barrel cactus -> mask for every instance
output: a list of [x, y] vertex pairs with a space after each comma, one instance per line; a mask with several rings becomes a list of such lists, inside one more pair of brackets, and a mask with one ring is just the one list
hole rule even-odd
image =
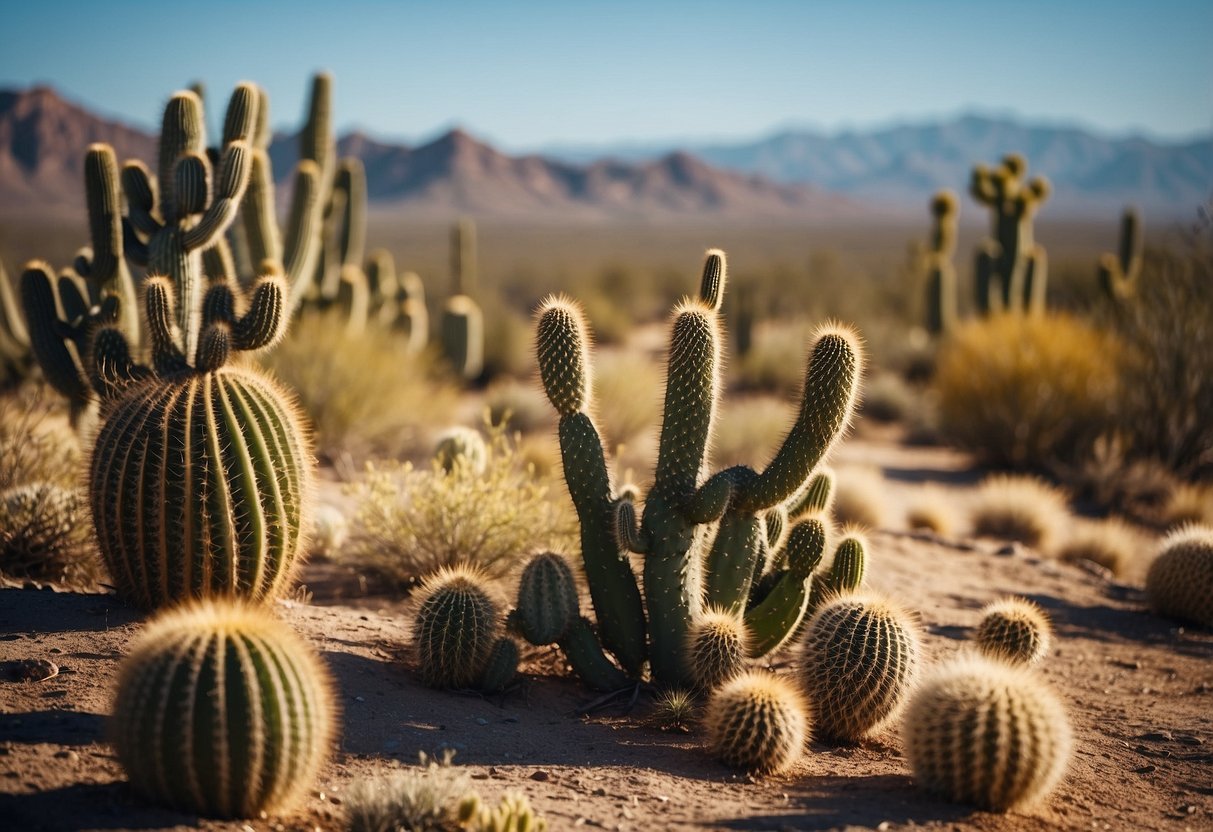
[[695, 681], [701, 690], [711, 691], [742, 672], [747, 655], [747, 633], [742, 616], [715, 610], [706, 610], [693, 622], [688, 637], [692, 669]]
[[752, 671], [736, 677], [713, 692], [708, 702], [705, 719], [711, 752], [729, 766], [760, 774], [781, 773], [794, 765], [801, 757], [810, 727], [809, 708], [796, 688], [780, 677], [762, 671]]
[[421, 679], [428, 686], [442, 688], [472, 688], [479, 685], [500, 632], [500, 608], [485, 577], [470, 567], [443, 568], [423, 582], [415, 621], [415, 634]]
[[902, 732], [907, 757], [919, 784], [945, 798], [999, 812], [1025, 808], [1045, 798], [1065, 775], [1073, 738], [1065, 710], [1054, 694], [1028, 670], [974, 655], [960, 657], [930, 674], [909, 701]]
[[1149, 568], [1146, 581], [1146, 591], [1151, 607], [1160, 614], [1213, 627], [1213, 527], [1192, 525], [1172, 533], [1164, 539], [1158, 555]]
[[815, 728], [820, 738], [854, 743], [874, 734], [893, 717], [902, 704], [913, 682], [921, 652], [917, 630], [907, 614], [891, 603], [873, 595], [860, 594], [842, 596], [824, 605], [815, 615], [807, 627], [801, 660], [802, 681], [806, 692], [815, 709]]
[[335, 719], [334, 701], [328, 676], [316, 654], [285, 625], [258, 608], [230, 601], [206, 601], [171, 610], [152, 620], [121, 666], [110, 729], [119, 760], [135, 788], [155, 802], [208, 816], [245, 818], [288, 811], [311, 785], [331, 750]]
[[1022, 598], [1007, 598], [990, 604], [983, 608], [981, 620], [975, 638], [979, 650], [992, 658], [997, 658], [1011, 663], [1029, 665], [1037, 663], [1048, 654], [1051, 638], [1051, 626], [1048, 618], [1038, 606]]

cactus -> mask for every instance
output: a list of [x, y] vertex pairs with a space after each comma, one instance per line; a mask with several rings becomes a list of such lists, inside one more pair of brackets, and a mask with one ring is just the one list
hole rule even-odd
[[700, 690], [711, 691], [741, 673], [748, 653], [747, 632], [743, 620], [736, 614], [710, 609], [702, 612], [693, 623], [689, 632], [687, 650], [690, 655], [693, 676]]
[[914, 680], [921, 650], [917, 631], [906, 613], [889, 602], [875, 596], [860, 594], [844, 596], [828, 602], [809, 621], [802, 652], [801, 671], [805, 691], [816, 710], [815, 719], [819, 738], [854, 743], [876, 733], [898, 710]]
[[955, 326], [957, 315], [957, 298], [956, 275], [952, 260], [956, 247], [958, 204], [956, 196], [952, 191], [945, 190], [937, 193], [931, 200], [930, 207], [934, 223], [930, 245], [925, 260], [927, 276], [926, 291], [926, 325], [928, 332], [938, 335], [949, 331]]
[[1168, 535], [1162, 542], [1158, 555], [1149, 568], [1146, 580], [1146, 592], [1151, 608], [1159, 614], [1184, 620], [1207, 626], [1213, 626], [1213, 527], [1201, 525], [1189, 525]]
[[477, 266], [475, 226], [471, 218], [463, 218], [453, 227], [451, 241], [451, 260], [452, 294], [444, 304], [440, 327], [440, 338], [442, 353], [458, 376], [466, 380], [476, 379], [484, 369], [484, 324], [481, 309], [471, 296], [476, 282]]
[[450, 259], [450, 268], [452, 283], [452, 295], [471, 295], [475, 290], [478, 280], [478, 261], [476, 225], [471, 217], [462, 217], [453, 226], [451, 232]]
[[1029, 671], [977, 656], [962, 656], [935, 670], [912, 696], [905, 715], [902, 734], [907, 756], [918, 784], [950, 800], [1000, 812], [1026, 808], [1048, 796], [1065, 774], [1071, 752], [1072, 734], [1064, 708], [1053, 693]]
[[525, 639], [536, 646], [556, 643], [563, 638], [580, 614], [576, 584], [570, 567], [562, 556], [552, 553], [546, 553], [535, 556], [528, 562], [520, 578], [516, 610], [512, 618], [513, 625]]
[[1038, 606], [1022, 598], [1006, 598], [987, 605], [981, 612], [981, 619], [975, 638], [979, 650], [988, 656], [1014, 664], [1034, 665], [1049, 653], [1051, 637], [1051, 626], [1048, 618]]
[[0, 390], [4, 390], [17, 384], [27, 376], [34, 363], [29, 341], [29, 337], [17, 297], [2, 259], [0, 259]]
[[425, 349], [429, 336], [429, 318], [425, 300], [424, 285], [419, 276], [412, 272], [405, 272], [398, 276], [395, 307], [399, 310], [393, 320], [393, 330], [407, 336], [406, 351], [411, 354], [419, 352]]
[[443, 432], [435, 445], [434, 458], [445, 473], [449, 474], [459, 465], [466, 466], [469, 471], [478, 475], [484, 472], [488, 464], [489, 452], [488, 447], [479, 431], [461, 426], [455, 426]]
[[843, 531], [843, 537], [836, 548], [828, 571], [816, 573], [813, 577], [811, 595], [807, 614], [811, 615], [829, 599], [856, 592], [861, 587], [866, 571], [866, 553], [868, 546], [866, 539], [856, 528]]
[[1118, 250], [1116, 254], [1104, 253], [1099, 260], [1098, 274], [1101, 287], [1109, 297], [1115, 300], [1123, 300], [1132, 298], [1137, 294], [1143, 265], [1141, 224], [1136, 209], [1128, 206], [1124, 211], [1121, 220]]
[[545, 832], [548, 828], [546, 818], [534, 812], [525, 795], [515, 792], [507, 792], [501, 798], [497, 806], [492, 808], [481, 806], [465, 826], [470, 832]]
[[512, 683], [517, 674], [521, 656], [518, 644], [510, 637], [501, 637], [495, 642], [489, 654], [480, 678], [480, 688], [489, 693], [499, 693], [505, 691]]
[[[139, 325], [134, 284], [125, 262], [118, 166], [112, 147], [96, 143], [87, 149], [84, 161], [84, 181], [92, 247], [78, 253], [74, 267], [83, 284], [66, 275], [56, 281], [51, 267], [35, 260], [26, 266], [20, 282], [20, 298], [27, 325], [12, 332], [19, 343], [24, 336], [48, 383], [68, 400], [73, 423], [78, 423], [92, 400], [87, 369], [91, 340], [99, 326], [119, 325], [133, 344], [139, 341]], [[0, 299], [7, 308], [11, 302], [6, 281], [0, 289]]]
[[[590, 365], [586, 326], [580, 309], [566, 298], [548, 298], [539, 309], [536, 351], [545, 392], [560, 415], [559, 430], [566, 482], [581, 524], [582, 557], [605, 645], [635, 675], [644, 659], [645, 630], [652, 637], [648, 654], [654, 678], [663, 685], [686, 685], [691, 679], [686, 633], [703, 603], [737, 613], [744, 611], [755, 574], [760, 574], [768, 556], [764, 515], [800, 491], [849, 421], [860, 374], [861, 352], [855, 332], [838, 326], [822, 327], [811, 346], [801, 409], [782, 446], [762, 473], [740, 466], [703, 479], [702, 472], [719, 392], [720, 336], [718, 314], [728, 278], [723, 251], [711, 250], [706, 257], [699, 297], [680, 302], [673, 311], [664, 413], [655, 478], [637, 526], [634, 501], [612, 492], [599, 432], [590, 417]], [[644, 555], [644, 583], [649, 621], [644, 618], [635, 576], [620, 550], [625, 548]], [[702, 527], [720, 519], [719, 529], [705, 556], [700, 546]], [[777, 597], [781, 603], [804, 605], [803, 592], [785, 591]], [[766, 618], [795, 624], [796, 615], [776, 614]], [[785, 633], [762, 643], [780, 644]]]
[[786, 565], [771, 571], [765, 578], [764, 585], [750, 592], [755, 602], [745, 613], [749, 656], [754, 659], [773, 652], [793, 635], [810, 608], [811, 598], [810, 589], [815, 580], [813, 573], [822, 559], [825, 550], [828, 530], [819, 518], [807, 518], [794, 525], [788, 536], [785, 551]]
[[425, 581], [421, 589], [415, 623], [415, 638], [419, 656], [420, 678], [426, 686], [441, 688], [472, 688], [480, 683], [499, 634], [499, 610], [483, 575], [468, 567], [442, 568]]
[[834, 471], [827, 466], [822, 466], [801, 491], [788, 502], [788, 516], [794, 520], [806, 515], [823, 515], [829, 513], [834, 495]]
[[730, 766], [759, 774], [776, 774], [787, 770], [800, 759], [809, 730], [810, 716], [808, 707], [797, 690], [781, 678], [765, 672], [752, 671], [736, 677], [714, 692], [708, 701], [705, 718], [710, 747], [713, 754]]
[[310, 786], [331, 750], [335, 717], [330, 681], [318, 657], [289, 628], [266, 613], [246, 605], [227, 602], [206, 602], [172, 610], [152, 620], [121, 666], [111, 726], [117, 756], [134, 787], [155, 802], [210, 817], [257, 817], [262, 813], [288, 812]]
[[1028, 182], [1024, 181], [1027, 165], [1021, 156], [1009, 154], [995, 170], [980, 164], [973, 169], [970, 186], [971, 197], [990, 210], [992, 235], [979, 249], [976, 266], [978, 309], [983, 314], [1000, 311], [1038, 314], [1044, 311], [1047, 277], [1047, 263], [1045, 249], [1034, 241], [1033, 223], [1036, 212], [1051, 193], [1049, 182], [1043, 177], [1037, 177]]

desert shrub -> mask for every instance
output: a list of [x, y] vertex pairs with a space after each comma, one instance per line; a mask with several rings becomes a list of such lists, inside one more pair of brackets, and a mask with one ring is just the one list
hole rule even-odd
[[834, 497], [831, 510], [836, 523], [842, 526], [852, 525], [875, 529], [885, 527], [888, 514], [885, 479], [877, 468], [861, 467], [840, 469], [837, 474]]
[[942, 537], [952, 537], [955, 532], [955, 510], [951, 504], [951, 497], [939, 488], [929, 486], [917, 490], [909, 501], [906, 512], [906, 521], [909, 528], [913, 530], [926, 531]]
[[994, 475], [983, 481], [975, 492], [972, 510], [972, 527], [975, 535], [1022, 543], [1043, 552], [1049, 552], [1062, 533], [1069, 518], [1067, 500], [1061, 491], [1036, 477], [1012, 475]]
[[477, 800], [469, 774], [450, 765], [450, 753], [437, 761], [422, 756], [420, 766], [381, 777], [355, 781], [345, 797], [347, 829], [351, 832], [396, 832], [403, 830], [422, 832], [450, 832], [463, 828], [463, 824], [474, 812]]
[[0, 491], [34, 482], [54, 483], [65, 487], [76, 486], [80, 480], [81, 448], [77, 435], [71, 429], [61, 407], [56, 409], [58, 398], [43, 388], [30, 388], [22, 393], [0, 397]]
[[940, 428], [944, 436], [993, 464], [1021, 468], [1050, 468], [1087, 457], [1099, 437], [1115, 427], [1114, 420], [1125, 350], [1118, 338], [1068, 315], [1050, 314], [1041, 316], [1005, 315], [971, 321], [963, 326], [941, 347], [935, 382], [939, 403]]
[[0, 573], [12, 577], [61, 582], [79, 585], [91, 584], [103, 575], [99, 559], [93, 547], [92, 529], [83, 496], [76, 490], [41, 481], [0, 491]]
[[465, 563], [477, 566], [493, 577], [504, 576], [523, 564], [529, 555], [541, 550], [569, 551], [575, 544], [574, 525], [562, 493], [551, 494], [550, 481], [537, 475], [533, 467], [523, 461], [509, 436], [501, 428], [493, 429], [487, 443], [487, 463], [481, 472], [466, 464], [454, 464], [448, 474], [436, 460], [422, 467], [396, 462], [368, 463], [366, 477], [351, 489], [358, 502], [354, 531], [342, 554], [342, 560], [372, 569], [397, 585], [407, 585], [440, 568]]
[[309, 314], [295, 321], [286, 340], [262, 358], [263, 363], [298, 395], [299, 401], [315, 430], [317, 451], [321, 457], [334, 461], [348, 455], [359, 460], [372, 455], [399, 455], [425, 444], [425, 431], [446, 421], [456, 402], [455, 389], [442, 381], [442, 373], [429, 353], [408, 355], [403, 337], [373, 325], [356, 337], [347, 336], [339, 319], [329, 315]]

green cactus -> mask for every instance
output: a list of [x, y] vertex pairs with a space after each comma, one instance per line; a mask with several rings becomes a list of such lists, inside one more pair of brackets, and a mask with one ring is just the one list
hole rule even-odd
[[452, 283], [452, 295], [470, 295], [475, 292], [478, 280], [478, 258], [476, 225], [471, 217], [462, 217], [453, 226], [451, 232], [450, 259], [450, 267]]
[[489, 449], [481, 433], [473, 429], [461, 426], [455, 426], [443, 432], [435, 444], [434, 458], [445, 473], [451, 473], [457, 465], [463, 465], [476, 474], [482, 474], [488, 465]]
[[789, 517], [794, 520], [806, 515], [825, 515], [830, 513], [834, 496], [834, 482], [835, 476], [833, 470], [827, 466], [822, 466], [800, 493], [789, 500], [787, 508]]
[[930, 246], [925, 258], [926, 272], [926, 324], [928, 332], [938, 335], [949, 331], [955, 326], [957, 315], [957, 297], [956, 274], [952, 261], [956, 246], [958, 218], [958, 201], [953, 191], [945, 190], [937, 193], [931, 200], [930, 206], [934, 223]]
[[1157, 556], [1148, 570], [1146, 581], [1146, 594], [1151, 608], [1159, 614], [1213, 627], [1213, 527], [1202, 525], [1190, 525], [1169, 534], [1163, 541]]
[[979, 249], [976, 268], [978, 309], [983, 314], [1001, 311], [1038, 314], [1044, 311], [1047, 279], [1047, 262], [1045, 249], [1034, 241], [1033, 223], [1036, 212], [1048, 197], [1051, 189], [1047, 179], [1040, 177], [1024, 182], [1027, 165], [1021, 156], [1009, 154], [995, 170], [980, 164], [973, 169], [970, 185], [970, 196], [990, 210], [992, 235]]
[[393, 330], [407, 336], [406, 351], [412, 355], [425, 349], [429, 336], [429, 317], [425, 299], [424, 285], [418, 275], [412, 272], [404, 272], [398, 276], [395, 305], [398, 311], [393, 320]]
[[34, 364], [28, 333], [13, 285], [5, 268], [2, 258], [0, 258], [0, 391], [15, 386], [27, 377]]
[[828, 602], [816, 613], [808, 625], [802, 651], [801, 671], [804, 690], [815, 708], [815, 725], [819, 738], [852, 743], [876, 733], [897, 711], [913, 683], [921, 652], [918, 633], [907, 614], [889, 602], [871, 595], [847, 595]]
[[[633, 501], [612, 494], [601, 441], [589, 414], [590, 366], [586, 325], [577, 306], [565, 298], [550, 298], [539, 309], [536, 350], [545, 391], [561, 417], [559, 429], [566, 482], [581, 523], [582, 556], [605, 644], [633, 674], [644, 659], [644, 632], [650, 632], [649, 658], [654, 678], [663, 685], [686, 685], [692, 678], [686, 646], [689, 626], [704, 603], [738, 613], [744, 611], [753, 579], [766, 565], [766, 513], [793, 497], [807, 482], [851, 417], [862, 355], [854, 332], [837, 326], [823, 327], [812, 344], [800, 414], [770, 464], [761, 473], [740, 466], [701, 478], [719, 391], [720, 336], [718, 314], [728, 277], [723, 252], [711, 250], [706, 257], [699, 297], [682, 301], [673, 311], [664, 414], [655, 477], [638, 526]], [[636, 578], [621, 548], [644, 555], [644, 582], [648, 622], [642, 614]], [[790, 587], [763, 603], [804, 604], [803, 592]], [[705, 546], [704, 525], [721, 520], [715, 542]], [[766, 622], [799, 620], [794, 610], [765, 615]], [[779, 644], [785, 635], [769, 634], [761, 643]]]
[[741, 673], [748, 654], [748, 636], [744, 622], [740, 616], [729, 612], [709, 609], [700, 613], [692, 624], [688, 637], [688, 649], [694, 679], [700, 690], [711, 691]]
[[492, 808], [479, 806], [478, 810], [465, 826], [470, 832], [545, 832], [548, 828], [546, 819], [533, 810], [524, 794], [513, 792], [508, 792], [501, 797], [497, 806]]
[[[92, 400], [88, 379], [87, 364], [91, 339], [99, 326], [118, 325], [134, 345], [138, 343], [140, 331], [134, 284], [125, 262], [118, 165], [112, 147], [97, 143], [87, 149], [84, 161], [84, 180], [92, 249], [83, 249], [76, 259], [75, 269], [83, 284], [65, 275], [57, 281], [50, 266], [36, 261], [27, 265], [20, 282], [20, 297], [27, 325], [14, 330], [14, 338], [26, 340], [47, 381], [68, 400], [73, 422], [78, 422]], [[8, 294], [7, 280], [0, 292]]]
[[820, 572], [813, 576], [811, 595], [807, 615], [811, 615], [829, 599], [853, 593], [861, 587], [866, 571], [866, 552], [868, 548], [867, 540], [858, 529], [847, 529], [835, 550], [828, 571]]
[[490, 651], [480, 678], [480, 688], [489, 693], [500, 693], [509, 688], [516, 676], [521, 657], [518, 645], [512, 638], [502, 637], [497, 640]]
[[500, 632], [499, 610], [484, 576], [470, 567], [442, 568], [427, 579], [421, 588], [415, 622], [415, 639], [418, 651], [420, 676], [425, 685], [438, 688], [471, 688], [480, 684]]
[[315, 653], [285, 625], [261, 610], [228, 601], [210, 602], [174, 609], [153, 620], [121, 665], [110, 727], [117, 755], [133, 786], [152, 801], [207, 816], [254, 818], [266, 813], [287, 813], [309, 789], [331, 751], [336, 716], [329, 677]]
[[975, 638], [978, 649], [988, 656], [1014, 664], [1032, 665], [1037, 663], [1049, 653], [1051, 638], [1051, 626], [1048, 618], [1038, 606], [1022, 598], [1006, 598], [987, 605], [981, 612], [981, 618]]
[[443, 305], [439, 334], [442, 353], [456, 374], [464, 380], [472, 380], [480, 376], [484, 367], [484, 324], [481, 309], [471, 296], [477, 281], [477, 263], [475, 223], [469, 218], [462, 218], [454, 225], [451, 235], [451, 270], [452, 294]]
[[539, 646], [556, 643], [562, 639], [580, 614], [577, 587], [570, 567], [562, 556], [552, 553], [543, 553], [532, 558], [524, 569], [519, 584], [516, 611], [511, 618], [513, 627], [530, 643]]
[[729, 766], [760, 774], [776, 774], [787, 770], [800, 759], [809, 731], [810, 716], [808, 707], [797, 690], [783, 679], [766, 672], [750, 671], [734, 678], [715, 691], [709, 699], [705, 716], [709, 745], [713, 754]]
[[1138, 213], [1134, 207], [1126, 207], [1121, 218], [1118, 254], [1105, 253], [1099, 260], [1098, 274], [1100, 285], [1107, 295], [1114, 300], [1124, 300], [1133, 298], [1138, 292], [1143, 265], [1141, 224]]
[[1065, 710], [1054, 694], [1029, 671], [977, 656], [962, 656], [935, 670], [912, 695], [905, 716], [902, 733], [906, 754], [918, 784], [952, 801], [974, 804], [984, 809], [1001, 812], [1028, 807], [1046, 798], [1064, 776], [1071, 754], [1072, 734]]

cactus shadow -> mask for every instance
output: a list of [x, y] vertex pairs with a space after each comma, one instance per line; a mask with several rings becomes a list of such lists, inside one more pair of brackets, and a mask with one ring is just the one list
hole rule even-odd
[[69, 832], [73, 830], [132, 830], [192, 827], [199, 825], [197, 816], [146, 806], [124, 781], [104, 783], [78, 783], [63, 787], [27, 794], [0, 794], [0, 815], [6, 828], [26, 832]]
[[0, 741], [27, 744], [56, 744], [68, 746], [82, 746], [104, 742], [106, 716], [102, 714], [70, 711], [48, 710], [48, 711], [0, 714]]
[[893, 825], [939, 823], [961, 824], [976, 812], [973, 808], [940, 802], [913, 786], [909, 776], [897, 774], [873, 774], [860, 776], [819, 776], [807, 778], [788, 792], [790, 811], [718, 821], [713, 824], [727, 829], [746, 830], [786, 829], [821, 830], [858, 827], [877, 828], [884, 822]]
[[1049, 614], [1056, 633], [1063, 638], [1076, 636], [1104, 643], [1134, 643], [1165, 648], [1170, 651], [1207, 660], [1213, 660], [1213, 633], [1194, 627], [1185, 627], [1179, 622], [1157, 616], [1141, 608], [1124, 607], [1111, 604], [1083, 604], [1041, 593], [1026, 596]]
[[0, 589], [0, 634], [45, 634], [71, 632], [98, 632], [131, 624], [141, 619], [143, 615], [140, 611], [123, 603], [114, 595], [22, 589]]

